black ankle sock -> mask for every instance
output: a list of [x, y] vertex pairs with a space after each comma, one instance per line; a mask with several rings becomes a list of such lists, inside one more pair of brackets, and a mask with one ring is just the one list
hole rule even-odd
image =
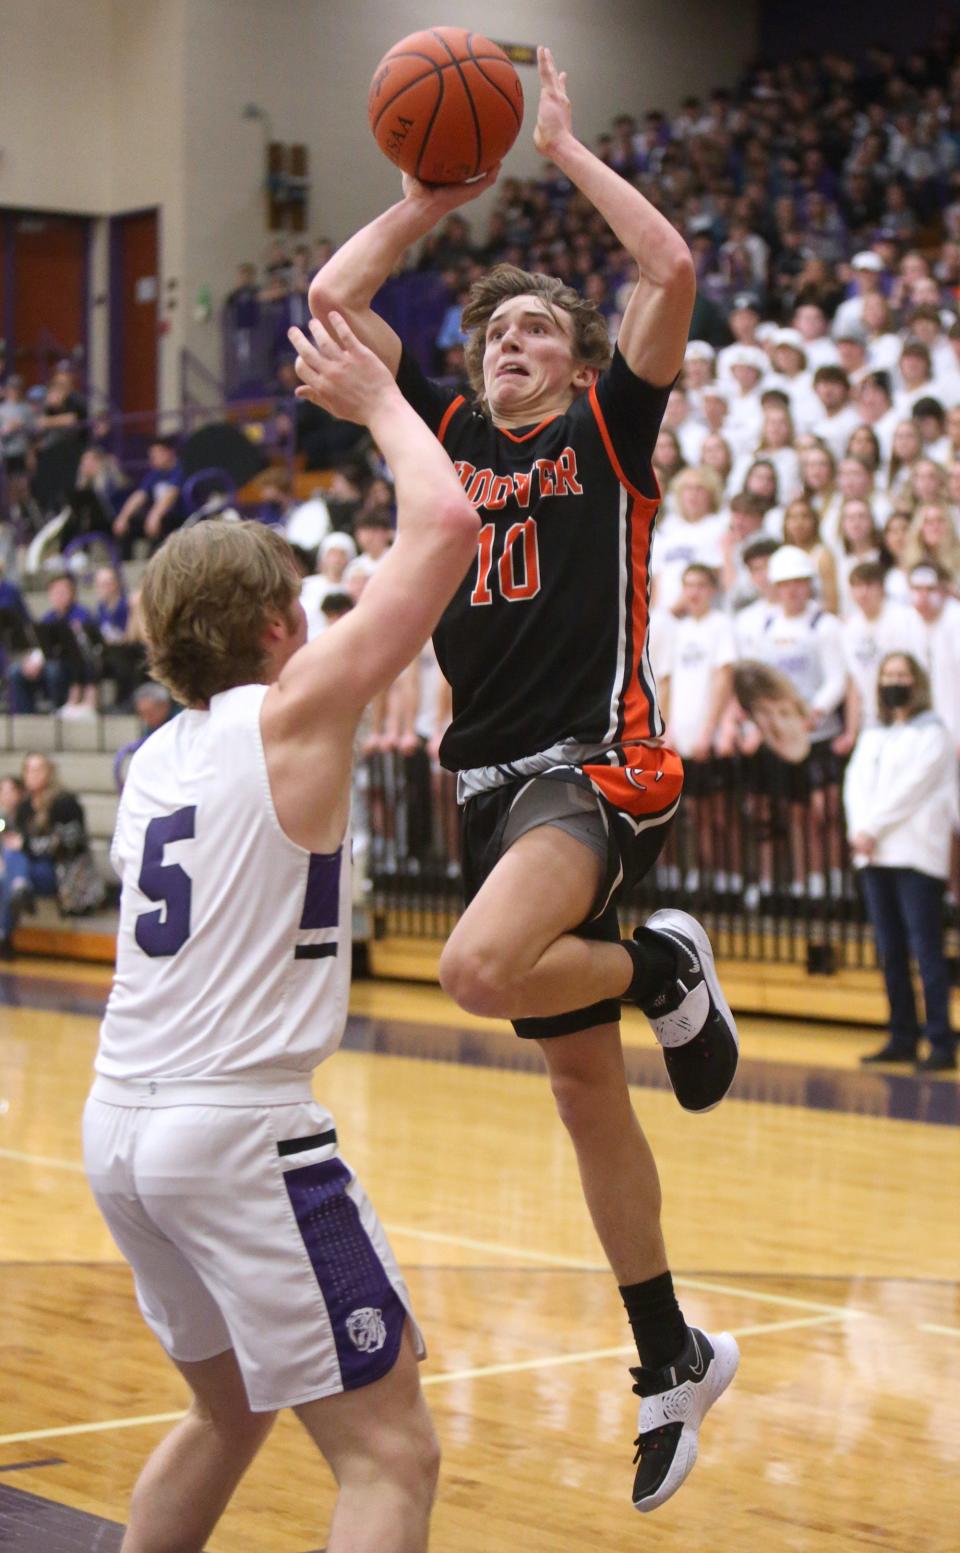
[[683, 1348], [686, 1338], [687, 1326], [675, 1295], [671, 1273], [668, 1271], [651, 1279], [628, 1286], [618, 1286], [630, 1322], [642, 1367], [660, 1369], [676, 1358]]
[[629, 953], [634, 966], [634, 973], [630, 984], [623, 995], [624, 999], [642, 1006], [653, 998], [676, 978], [678, 965], [677, 951], [668, 937], [646, 928], [638, 928], [632, 940], [621, 940], [621, 944]]

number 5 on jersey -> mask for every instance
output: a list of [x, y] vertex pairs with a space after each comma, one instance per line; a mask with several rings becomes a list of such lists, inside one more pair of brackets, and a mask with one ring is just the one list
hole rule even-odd
[[[497, 562], [495, 573], [501, 597], [510, 602], [530, 600], [540, 592], [540, 569], [537, 524], [533, 517], [513, 524], [505, 531], [502, 552]], [[478, 566], [476, 583], [470, 598], [471, 605], [483, 606], [492, 604], [494, 597], [493, 582], [496, 529], [492, 522], [481, 527], [478, 539]]]
[[163, 903], [156, 911], [139, 913], [136, 921], [135, 938], [140, 948], [150, 957], [170, 957], [176, 954], [190, 936], [192, 880], [178, 863], [165, 864], [162, 858], [167, 844], [194, 838], [196, 806], [189, 806], [152, 820], [146, 826], [142, 864], [138, 880], [139, 888], [147, 899]]

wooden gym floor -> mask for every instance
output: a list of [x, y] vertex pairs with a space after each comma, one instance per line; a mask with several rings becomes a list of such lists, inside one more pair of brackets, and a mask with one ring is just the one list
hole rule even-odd
[[[597, 1553], [651, 1545], [665, 1553], [854, 1553], [956, 1553], [960, 1515], [960, 1297], [959, 1293], [960, 1089], [955, 1079], [859, 1071], [856, 1057], [877, 1042], [877, 1032], [743, 1020], [744, 1057], [735, 1092], [714, 1114], [686, 1116], [665, 1087], [659, 1055], [641, 1019], [624, 1027], [636, 1106], [662, 1169], [667, 1240], [683, 1304], [692, 1321], [738, 1334], [743, 1357], [738, 1381], [706, 1421], [695, 1474], [670, 1505], [642, 1521], [629, 1505], [635, 1412], [625, 1367], [632, 1360], [624, 1317], [582, 1205], [572, 1154], [554, 1115], [537, 1053], [498, 1026], [464, 1017], [433, 990], [363, 982], [355, 988], [347, 1048], [321, 1070], [316, 1090], [335, 1113], [346, 1157], [361, 1171], [405, 1268], [431, 1351], [423, 1373], [445, 1454], [431, 1546], [446, 1553]], [[140, 1320], [126, 1271], [92, 1205], [80, 1167], [79, 1124], [108, 974], [103, 967], [19, 961], [0, 981], [0, 1546], [17, 1553], [111, 1553], [139, 1465], [185, 1404], [183, 1386]], [[333, 1495], [329, 1476], [291, 1416], [282, 1417], [209, 1545], [210, 1553], [311, 1553], [321, 1547]]]

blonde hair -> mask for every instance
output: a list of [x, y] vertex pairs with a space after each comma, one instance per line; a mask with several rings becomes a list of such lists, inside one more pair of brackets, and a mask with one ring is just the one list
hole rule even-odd
[[[904, 569], [908, 572], [916, 565], [927, 563], [937, 564], [950, 574], [954, 579], [960, 576], [960, 537], [957, 532], [957, 527], [948, 504], [942, 501], [929, 501], [915, 504], [910, 521], [903, 561]], [[949, 531], [947, 541], [936, 552], [929, 546], [922, 533], [926, 515], [932, 507], [946, 519]]]
[[41, 834], [50, 830], [50, 811], [55, 798], [60, 794], [59, 775], [56, 764], [45, 751], [31, 750], [24, 755], [21, 770], [21, 780], [25, 775], [27, 764], [30, 760], [37, 759], [44, 761], [48, 774], [48, 779], [45, 787], [40, 795], [28, 794], [33, 807], [38, 830]]
[[300, 580], [289, 543], [272, 529], [258, 523], [211, 520], [174, 532], [149, 563], [142, 579], [141, 604], [151, 676], [167, 687], [178, 700], [188, 705], [206, 704], [214, 694], [241, 685], [260, 681], [268, 657], [261, 638], [270, 617], [289, 614], [299, 594]]
[[719, 509], [723, 492], [723, 484], [714, 470], [707, 466], [698, 466], [694, 468], [686, 468], [676, 475], [669, 486], [669, 495], [679, 503], [684, 489], [692, 485], [699, 485], [707, 491], [710, 498], [710, 513], [714, 513]]
[[607, 322], [594, 303], [586, 301], [572, 288], [559, 279], [536, 272], [527, 272], [509, 264], [499, 264], [471, 287], [462, 316], [462, 327], [468, 335], [464, 357], [470, 385], [478, 401], [485, 408], [483, 369], [487, 327], [493, 314], [502, 303], [512, 298], [529, 294], [542, 300], [556, 320], [558, 313], [566, 313], [571, 320], [573, 334], [572, 349], [576, 363], [602, 370], [610, 364], [612, 353]]

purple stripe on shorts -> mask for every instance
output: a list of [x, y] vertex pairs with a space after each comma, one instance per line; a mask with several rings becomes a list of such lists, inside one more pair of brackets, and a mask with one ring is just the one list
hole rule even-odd
[[342, 848], [334, 854], [311, 854], [309, 863], [303, 910], [299, 929], [317, 929], [337, 926], [339, 918], [339, 895]]
[[288, 1171], [284, 1178], [291, 1205], [327, 1308], [335, 1340], [344, 1391], [355, 1389], [377, 1380], [389, 1372], [397, 1359], [406, 1312], [361, 1222], [357, 1207], [346, 1191], [351, 1177], [342, 1160], [331, 1159]]

